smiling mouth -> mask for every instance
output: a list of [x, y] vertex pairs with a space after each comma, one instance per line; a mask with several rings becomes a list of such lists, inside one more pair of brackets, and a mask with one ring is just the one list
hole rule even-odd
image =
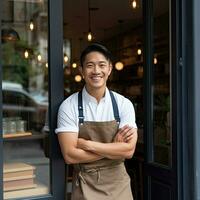
[[103, 77], [98, 76], [94, 76], [90, 78], [93, 79], [91, 80], [97, 81], [101, 79]]

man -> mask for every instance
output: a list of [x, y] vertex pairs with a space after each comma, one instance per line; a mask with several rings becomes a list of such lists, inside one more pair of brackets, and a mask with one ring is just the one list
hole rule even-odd
[[135, 123], [135, 112], [132, 103], [126, 98], [115, 92], [109, 91], [106, 85], [107, 80], [112, 70], [111, 54], [105, 47], [99, 44], [91, 44], [82, 52], [80, 60], [81, 62], [81, 72], [82, 76], [85, 81], [85, 86], [82, 91], [71, 95], [60, 105], [58, 116], [58, 127], [56, 130], [64, 159], [69, 164], [74, 164], [72, 200], [133, 200], [130, 185], [130, 179], [126, 171], [124, 164], [124, 159], [132, 157], [135, 150], [137, 138], [137, 127]]

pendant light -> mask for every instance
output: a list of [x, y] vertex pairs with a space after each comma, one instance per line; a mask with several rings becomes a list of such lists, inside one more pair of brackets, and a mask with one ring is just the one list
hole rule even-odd
[[119, 33], [117, 39], [117, 45], [118, 51], [117, 49], [118, 53], [118, 59], [117, 57], [118, 60], [115, 64], [115, 69], [119, 71], [123, 70], [124, 66], [124, 64], [120, 59], [120, 52], [119, 47], [120, 47], [119, 43], [120, 39], [120, 31], [122, 30], [122, 26], [123, 20], [118, 20], [119, 26]]
[[90, 4], [90, 0], [88, 0], [88, 23], [89, 29], [87, 37], [87, 39], [89, 42], [92, 41], [93, 38], [91, 30], [91, 15], [90, 11], [91, 13]]
[[34, 25], [33, 20], [31, 20], [29, 26], [30, 30], [33, 31], [34, 29]]
[[121, 71], [119, 70], [123, 70], [124, 66], [124, 64], [120, 61], [119, 61], [115, 63], [115, 66], [116, 70]]
[[25, 50], [24, 55], [24, 56], [27, 60], [29, 56], [29, 54], [28, 50]]
[[132, 3], [133, 10], [134, 9], [136, 9], [137, 5], [137, 4], [136, 0], [133, 0]]

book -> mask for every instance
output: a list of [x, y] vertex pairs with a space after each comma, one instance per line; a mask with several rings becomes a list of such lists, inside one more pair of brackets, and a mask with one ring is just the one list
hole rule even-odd
[[35, 167], [31, 165], [24, 163], [5, 163], [3, 167], [3, 188], [4, 192], [7, 191], [17, 190], [36, 187], [36, 185], [34, 182], [35, 174], [34, 176], [35, 168]]
[[13, 173], [13, 175], [14, 177], [16, 173], [18, 176], [17, 172], [23, 172], [23, 175], [30, 175], [31, 171], [33, 173], [35, 169], [35, 167], [29, 164], [23, 163], [5, 163], [3, 166], [3, 173], [5, 177], [8, 176], [10, 177]]
[[14, 180], [8, 181], [4, 181], [3, 184], [3, 190], [6, 191], [19, 190], [21, 189], [32, 188], [36, 187], [36, 184], [34, 182], [34, 178], [35, 176], [31, 177], [30, 177], [23, 179]]

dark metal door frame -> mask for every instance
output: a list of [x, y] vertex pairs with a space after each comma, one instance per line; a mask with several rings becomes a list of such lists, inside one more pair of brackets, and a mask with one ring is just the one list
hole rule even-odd
[[181, 62], [182, 70], [182, 111], [183, 115], [182, 120], [182, 152], [181, 160], [182, 170], [182, 183], [181, 187], [182, 193], [182, 199], [185, 200], [191, 199], [196, 200], [200, 199], [200, 190], [199, 192], [200, 184], [199, 176], [200, 172], [200, 131], [200, 88], [199, 90], [200, 82], [200, 58], [199, 54], [200, 50], [200, 37], [199, 39], [200, 31], [200, 15], [199, 11], [200, 7], [200, 1], [198, 0], [186, 1], [188, 0], [182, 0], [182, 8], [181, 19], [182, 27], [181, 31], [182, 43], [181, 42], [182, 48], [181, 47], [182, 55], [182, 64]]
[[200, 131], [200, 92], [199, 88], [200, 84], [200, 58], [199, 54], [200, 50], [200, 15], [199, 11], [200, 7], [200, 0], [194, 0], [190, 1], [186, 0], [171, 0], [171, 4], [172, 50], [172, 62], [173, 66], [172, 71], [172, 81], [173, 85], [172, 90], [172, 114], [173, 144], [172, 148], [173, 162], [172, 168], [167, 170], [161, 169], [153, 164], [150, 163], [152, 159], [152, 143], [153, 145], [152, 137], [152, 107], [151, 77], [152, 61], [153, 31], [152, 4], [152, 0], [143, 1], [144, 9], [145, 33], [149, 33], [145, 37], [145, 84], [145, 113], [148, 114], [145, 120], [145, 178], [145, 199], [147, 200], [151, 199], [150, 195], [151, 195], [149, 176], [159, 176], [173, 186], [175, 193], [173, 198], [179, 200], [187, 200], [189, 199], [198, 200], [200, 196], [200, 181], [199, 177], [200, 171]]

